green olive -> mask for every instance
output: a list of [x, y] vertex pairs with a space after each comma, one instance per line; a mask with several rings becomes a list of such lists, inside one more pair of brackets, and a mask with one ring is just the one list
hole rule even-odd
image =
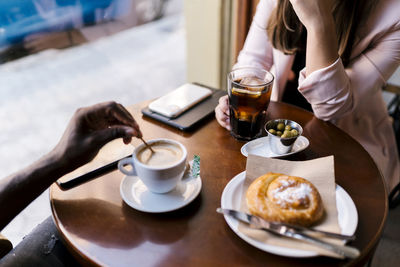
[[268, 130], [268, 132], [274, 135], [276, 135], [276, 130], [271, 128], [271, 129]]
[[283, 135], [282, 134], [282, 132], [280, 131], [276, 131], [276, 135], [279, 136]]
[[283, 123], [278, 123], [277, 127], [275, 128], [279, 131], [283, 131], [285, 128], [285, 124]]
[[297, 136], [298, 135], [298, 131], [296, 129], [292, 129], [291, 132], [292, 136]]
[[292, 135], [290, 131], [286, 130], [285, 130], [281, 137], [284, 138], [288, 138], [292, 137]]
[[292, 130], [292, 127], [290, 125], [286, 125], [285, 128], [285, 130], [289, 130], [288, 131]]

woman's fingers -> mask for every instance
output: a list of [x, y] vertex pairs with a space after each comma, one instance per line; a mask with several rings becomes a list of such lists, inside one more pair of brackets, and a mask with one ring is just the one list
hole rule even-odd
[[218, 122], [221, 126], [229, 130], [231, 129], [230, 125], [229, 116], [229, 105], [228, 96], [224, 96], [219, 99], [219, 103], [215, 109], [215, 115]]
[[218, 105], [223, 113], [227, 115], [228, 117], [229, 115], [229, 101], [228, 96], [224, 96], [219, 99], [219, 105]]
[[216, 112], [216, 118], [219, 124], [223, 127], [229, 130], [230, 130], [230, 124], [229, 117], [222, 113], [218, 112]]

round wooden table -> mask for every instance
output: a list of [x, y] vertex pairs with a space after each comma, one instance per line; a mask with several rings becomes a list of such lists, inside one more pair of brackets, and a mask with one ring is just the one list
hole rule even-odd
[[149, 103], [145, 102], [131, 107], [130, 110], [138, 122], [146, 139], [161, 138], [169, 138], [177, 140], [187, 147], [189, 159], [195, 154], [201, 156], [201, 170], [202, 188], [198, 197], [184, 208], [169, 213], [151, 214], [138, 211], [125, 204], [120, 195], [119, 187], [124, 175], [118, 171], [111, 172], [96, 179], [66, 191], [61, 191], [55, 183], [50, 190], [51, 206], [54, 220], [69, 249], [80, 262], [86, 265], [117, 266], [274, 266], [323, 266], [364, 265], [372, 255], [380, 239], [388, 211], [387, 194], [381, 174], [369, 154], [351, 137], [332, 124], [317, 119], [311, 113], [290, 105], [272, 102], [268, 110], [268, 118], [286, 118], [294, 120], [301, 124], [304, 129], [303, 135], [310, 140], [310, 147], [285, 159], [292, 160], [307, 160], [334, 154], [336, 182], [346, 190], [353, 200], [358, 211], [358, 226], [356, 232], [357, 239], [350, 244], [361, 251], [361, 256], [354, 260], [342, 260], [325, 257], [293, 258], [274, 255], [255, 248], [244, 241], [231, 230], [221, 215], [215, 212], [220, 207], [222, 191], [229, 181], [239, 173], [245, 170], [246, 159], [239, 151], [244, 143], [236, 140], [212, 118], [194, 132], [185, 133], [143, 117], [139, 111]]

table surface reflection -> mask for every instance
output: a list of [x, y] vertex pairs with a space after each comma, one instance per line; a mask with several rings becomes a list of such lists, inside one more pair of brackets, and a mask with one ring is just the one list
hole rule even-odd
[[[145, 102], [130, 107], [130, 110], [141, 127], [145, 139], [162, 138], [176, 139], [187, 147], [189, 159], [195, 154], [201, 156], [201, 169], [202, 189], [198, 197], [186, 207], [169, 213], [151, 214], [138, 211], [125, 204], [120, 195], [119, 187], [124, 175], [118, 171], [114, 171], [67, 191], [61, 191], [55, 183], [50, 189], [50, 199], [53, 217], [60, 232], [70, 250], [79, 261], [85, 265], [120, 266], [193, 266], [244, 265], [299, 266], [323, 266], [362, 265], [371, 257], [381, 236], [388, 210], [387, 197], [382, 176], [369, 154], [351, 137], [332, 124], [319, 120], [311, 113], [293, 106], [282, 103], [272, 102], [268, 110], [268, 118], [288, 118], [298, 122], [303, 126], [304, 134], [310, 141], [310, 146], [305, 150], [285, 158], [289, 160], [306, 160], [331, 155], [335, 158], [335, 180], [350, 194], [358, 210], [359, 221], [356, 233], [357, 239], [350, 244], [361, 250], [361, 256], [354, 260], [341, 260], [324, 257], [302, 258], [293, 258], [274, 255], [255, 248], [238, 237], [229, 227], [222, 216], [215, 212], [220, 205], [222, 192], [227, 183], [236, 175], [246, 169], [246, 159], [239, 151], [244, 143], [236, 140], [212, 118], [194, 132], [185, 133], [141, 116], [140, 110], [149, 103]], [[139, 144], [140, 140], [134, 140], [134, 145]]]

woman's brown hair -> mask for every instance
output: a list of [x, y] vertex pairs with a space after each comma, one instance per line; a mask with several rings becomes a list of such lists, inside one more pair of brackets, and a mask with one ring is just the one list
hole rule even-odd
[[[286, 54], [293, 54], [300, 49], [305, 49], [305, 45], [306, 31], [293, 9], [289, 0], [278, 0], [277, 5], [270, 18], [267, 27], [268, 36], [275, 48], [282, 51]], [[339, 51], [338, 52], [345, 66], [349, 63], [352, 48], [357, 27], [362, 23], [362, 19], [366, 18], [371, 10], [376, 0], [337, 0], [333, 8], [333, 15], [335, 20]]]

